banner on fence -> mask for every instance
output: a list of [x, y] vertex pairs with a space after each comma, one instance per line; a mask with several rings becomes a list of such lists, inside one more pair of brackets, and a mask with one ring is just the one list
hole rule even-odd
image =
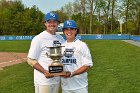
[[[127, 34], [98, 34], [84, 35], [80, 35], [80, 34], [75, 37], [82, 40], [136, 40], [140, 41], [140, 36], [131, 35]], [[32, 40], [34, 36], [0, 36], [0, 40]], [[62, 36], [65, 38], [65, 37], [63, 34]]]
[[34, 36], [0, 36], [0, 40], [32, 40]]

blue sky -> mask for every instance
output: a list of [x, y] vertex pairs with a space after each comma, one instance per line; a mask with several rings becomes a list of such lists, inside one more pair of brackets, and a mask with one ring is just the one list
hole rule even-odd
[[33, 7], [31, 6], [36, 5], [39, 9], [40, 10], [44, 13], [46, 14], [46, 13], [51, 11], [58, 10], [63, 6], [69, 2], [73, 2], [75, 0], [22, 0], [22, 3], [27, 7]]

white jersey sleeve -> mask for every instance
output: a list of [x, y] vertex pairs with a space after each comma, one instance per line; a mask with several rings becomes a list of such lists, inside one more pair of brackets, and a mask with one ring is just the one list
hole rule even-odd
[[93, 64], [91, 54], [87, 45], [88, 44], [83, 43], [82, 48], [83, 51], [79, 51], [81, 52], [82, 62], [81, 61], [82, 65], [93, 66]]
[[28, 57], [32, 59], [38, 59], [38, 58], [40, 54], [39, 55], [40, 51], [40, 44], [38, 43], [40, 43], [38, 39], [36, 38], [38, 37], [34, 37], [31, 42], [31, 45], [29, 50]]

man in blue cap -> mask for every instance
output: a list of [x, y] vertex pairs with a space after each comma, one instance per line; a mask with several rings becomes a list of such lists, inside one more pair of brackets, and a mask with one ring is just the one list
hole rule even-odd
[[62, 53], [64, 53], [64, 55], [61, 60], [64, 66], [64, 70], [67, 71], [67, 74], [61, 78], [62, 93], [88, 93], [88, 75], [87, 71], [93, 66], [92, 58], [90, 52], [90, 51], [86, 43], [76, 38], [77, 34], [78, 34], [78, 30], [79, 30], [75, 21], [73, 20], [66, 20], [64, 23], [63, 28], [63, 32], [66, 37], [66, 41], [61, 45], [65, 47], [62, 47]]
[[46, 28], [46, 30], [42, 32], [38, 35], [34, 37], [31, 43], [29, 51], [27, 60], [28, 64], [32, 66], [34, 69], [34, 81], [35, 89], [35, 93], [58, 93], [59, 91], [60, 81], [60, 77], [55, 77], [51, 74], [49, 73], [48, 68], [50, 64], [54, 61], [45, 54], [49, 54], [49, 51], [48, 46], [52, 46], [54, 45], [53, 42], [56, 41], [62, 43], [64, 42], [64, 40], [62, 36], [58, 34], [56, 34], [57, 29], [59, 22], [58, 15], [55, 13], [50, 12], [45, 15], [45, 20], [44, 24]]

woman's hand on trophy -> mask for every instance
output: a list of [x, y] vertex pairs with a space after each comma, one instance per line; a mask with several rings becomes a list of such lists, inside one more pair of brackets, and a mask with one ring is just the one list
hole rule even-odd
[[50, 71], [44, 70], [43, 74], [44, 74], [46, 78], [51, 78], [55, 76], [50, 73], [48, 72]]
[[62, 76], [65, 78], [66, 78], [70, 77], [71, 73], [70, 71], [66, 71], [66, 74]]

